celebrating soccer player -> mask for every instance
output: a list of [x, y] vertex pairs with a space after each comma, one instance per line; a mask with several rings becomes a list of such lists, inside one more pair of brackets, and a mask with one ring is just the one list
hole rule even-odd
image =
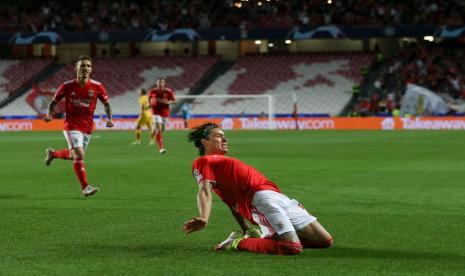
[[260, 238], [243, 236], [241, 232], [233, 232], [226, 240], [215, 247], [216, 250], [228, 250], [232, 249], [267, 254], [290, 255], [299, 254], [303, 248], [326, 248], [332, 246], [332, 237], [321, 225], [314, 216], [310, 215], [297, 201], [284, 195], [277, 186], [254, 168], [234, 158], [225, 156], [228, 151], [228, 141], [222, 129], [213, 123], [207, 123], [192, 129], [188, 136], [189, 141], [194, 143], [198, 149], [200, 155], [193, 163], [193, 174], [199, 185], [199, 191], [197, 196], [199, 216], [185, 222], [183, 230], [187, 234], [201, 230], [207, 226], [212, 208], [212, 190], [229, 206], [242, 229], [247, 230], [244, 218], [255, 224], [259, 224], [262, 233]]
[[150, 133], [149, 145], [153, 144], [152, 129], [152, 114], [150, 110], [150, 106], [149, 101], [146, 90], [142, 88], [140, 91], [139, 96], [140, 114], [137, 120], [136, 131], [135, 129], [136, 136], [136, 140], [132, 144], [137, 145], [141, 143], [141, 138], [142, 126], [144, 126], [145, 125], [148, 129]]
[[149, 94], [150, 103], [152, 107], [153, 119], [155, 125], [152, 136], [155, 137], [158, 145], [160, 154], [166, 153], [166, 149], [164, 148], [163, 137], [163, 132], [167, 119], [170, 114], [170, 105], [176, 103], [175, 95], [172, 89], [165, 87], [165, 81], [162, 77], [157, 80], [157, 84], [156, 88], [152, 89]]
[[93, 127], [93, 117], [97, 102], [97, 97], [104, 105], [108, 119], [105, 125], [110, 128], [113, 126], [111, 109], [109, 103], [109, 98], [105, 88], [100, 82], [90, 79], [90, 75], [92, 71], [92, 59], [88, 56], [78, 56], [75, 64], [76, 78], [65, 82], [58, 89], [49, 105], [44, 121], [49, 123], [52, 119], [52, 114], [55, 106], [61, 99], [65, 98], [66, 102], [65, 106], [66, 114], [64, 125], [64, 135], [68, 143], [69, 149], [64, 149], [55, 151], [51, 148], [46, 149], [45, 163], [48, 167], [55, 158], [69, 160], [73, 160], [73, 165], [74, 171], [81, 185], [83, 195], [87, 197], [96, 193], [99, 189], [88, 184], [84, 161], [85, 151], [89, 143]]

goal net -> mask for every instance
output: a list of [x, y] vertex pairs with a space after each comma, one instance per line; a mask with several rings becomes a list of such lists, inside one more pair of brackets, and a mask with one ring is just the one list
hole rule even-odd
[[191, 118], [236, 118], [244, 122], [252, 120], [259, 121], [267, 124], [267, 129], [273, 129], [274, 107], [273, 95], [216, 95], [177, 95], [176, 97], [179, 104], [177, 106], [177, 114], [187, 110], [190, 114]]

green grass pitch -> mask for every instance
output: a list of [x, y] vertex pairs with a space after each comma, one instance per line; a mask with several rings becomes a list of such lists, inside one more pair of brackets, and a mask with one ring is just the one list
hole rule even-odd
[[133, 132], [95, 132], [87, 151], [86, 164], [90, 183], [102, 189], [92, 198], [83, 199], [70, 162], [55, 160], [49, 168], [43, 164], [44, 149], [50, 145], [57, 150], [66, 146], [62, 132], [14, 133], [0, 133], [0, 275], [266, 275], [377, 274], [384, 273], [407, 274], [465, 274], [465, 136], [463, 132], [404, 131], [394, 132], [370, 131], [256, 131], [227, 132], [230, 142], [230, 154], [257, 168], [280, 186], [285, 194], [300, 201], [333, 235], [336, 244], [327, 250], [305, 250], [298, 256], [270, 256], [239, 252], [213, 252], [213, 246], [227, 236], [231, 230], [238, 228], [226, 207], [216, 196], [209, 226], [204, 230], [187, 236], [182, 233], [182, 223], [197, 214], [196, 199], [197, 186], [191, 175], [191, 163], [197, 152], [186, 140], [186, 132], [166, 132], [165, 137], [168, 154], [160, 157], [155, 147], [146, 145], [132, 146]]

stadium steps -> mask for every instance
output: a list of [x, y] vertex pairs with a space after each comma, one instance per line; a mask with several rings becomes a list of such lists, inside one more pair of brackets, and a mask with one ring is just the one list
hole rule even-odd
[[[205, 92], [211, 85], [216, 80], [230, 69], [234, 65], [235, 61], [220, 61], [215, 65], [206, 73], [204, 79], [200, 80], [198, 84], [189, 91], [188, 95], [199, 95]], [[179, 112], [182, 105], [186, 100], [181, 100], [183, 101], [179, 101], [173, 109], [173, 113], [175, 114]]]
[[67, 65], [56, 63], [58, 62], [54, 62], [46, 69], [39, 73], [35, 76], [29, 81], [28, 80], [27, 84], [17, 90], [10, 96], [6, 98], [2, 101], [0, 103], [0, 109], [3, 108], [15, 100], [23, 95], [27, 92], [31, 90], [33, 84], [38, 83], [48, 78], [53, 75], [62, 68], [66, 66]]
[[[104, 83], [111, 99], [113, 112], [117, 115], [132, 115], [139, 110], [138, 97], [138, 89], [142, 87], [148, 88], [153, 87], [157, 77], [163, 77], [167, 80], [168, 86], [173, 89], [177, 95], [185, 95], [194, 87], [210, 72], [209, 69], [215, 66], [220, 60], [219, 56], [204, 57], [200, 56], [184, 57], [177, 57], [165, 56], [160, 57], [108, 58], [99, 58], [94, 60], [94, 70], [92, 76], [97, 80]], [[33, 116], [40, 112], [44, 111], [44, 103], [40, 100], [31, 102], [32, 98], [27, 98], [33, 91], [24, 93], [5, 107], [0, 110], [0, 116]], [[53, 92], [65, 81], [75, 78], [74, 65], [68, 64], [49, 76], [37, 84], [40, 91]], [[99, 115], [105, 113], [103, 105], [99, 104], [96, 109], [95, 114]]]
[[207, 77], [200, 81], [198, 86], [194, 89], [188, 94], [195, 95], [199, 95], [203, 93], [215, 80], [226, 72], [234, 65], [234, 61], [220, 61], [216, 66], [211, 69], [210, 74], [207, 74]]
[[[274, 112], [280, 114], [288, 114], [292, 112], [293, 100], [292, 94], [296, 95], [299, 102], [299, 114], [327, 114], [337, 117], [352, 98], [352, 88], [354, 84], [359, 84], [363, 79], [361, 73], [362, 66], [368, 66], [372, 60], [372, 54], [368, 53], [304, 53], [302, 54], [253, 55], [242, 55], [227, 72], [217, 78], [203, 93], [210, 95], [247, 95], [251, 94], [264, 95], [273, 95], [275, 99]], [[221, 111], [230, 114], [237, 114], [263, 111], [263, 99], [220, 100], [216, 105], [211, 105], [212, 101], [195, 101], [192, 112], [196, 114], [211, 114], [219, 111], [215, 106], [222, 105]]]

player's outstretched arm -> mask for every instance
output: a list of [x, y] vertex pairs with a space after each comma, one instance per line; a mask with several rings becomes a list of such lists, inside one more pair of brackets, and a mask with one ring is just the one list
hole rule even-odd
[[49, 103], [46, 116], [44, 117], [44, 121], [48, 123], [49, 122], [52, 120], [52, 116], [56, 102], [53, 100]]
[[200, 218], [205, 219], [206, 222], [208, 222], [211, 211], [212, 203], [212, 182], [208, 181], [203, 181], [199, 186], [199, 191], [197, 197], [198, 208], [199, 210]]
[[199, 191], [197, 195], [197, 200], [200, 217], [194, 218], [184, 223], [183, 231], [187, 234], [197, 231], [201, 230], [207, 226], [209, 218], [211, 212], [212, 200], [212, 183], [208, 181], [203, 181], [199, 186]]
[[104, 103], [104, 106], [105, 112], [108, 118], [106, 124], [107, 127], [109, 128], [113, 127], [112, 118], [112, 113], [111, 108], [109, 103]]

